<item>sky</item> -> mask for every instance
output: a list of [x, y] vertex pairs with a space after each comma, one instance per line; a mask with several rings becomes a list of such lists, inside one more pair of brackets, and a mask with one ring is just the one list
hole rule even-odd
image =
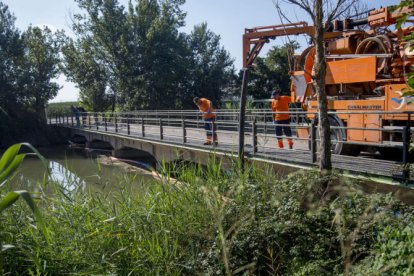
[[[187, 0], [182, 9], [187, 13], [186, 22], [186, 26], [181, 30], [189, 34], [195, 25], [206, 22], [210, 30], [221, 37], [221, 44], [230, 54], [235, 62], [235, 66], [237, 70], [242, 68], [242, 37], [245, 28], [274, 25], [281, 24], [277, 11], [274, 4], [274, 0]], [[63, 29], [69, 35], [71, 35], [70, 27], [72, 15], [79, 12], [76, 3], [72, 0], [0, 0], [7, 5], [16, 18], [16, 26], [22, 31], [26, 29], [29, 25], [38, 26], [46, 25], [53, 30]], [[62, 87], [57, 97], [50, 102], [76, 101], [78, 96], [78, 91], [74, 84], [67, 82], [63, 75], [57, 81]], [[298, 8], [287, 4], [282, 4], [282, 11], [292, 22], [305, 21], [310, 22], [309, 17], [302, 11]], [[393, 5], [398, 4], [400, 0], [364, 0], [369, 8]], [[261, 55], [265, 55], [267, 51], [271, 46], [282, 45], [286, 42], [286, 38], [278, 38], [265, 46], [261, 51]], [[128, 0], [119, 0], [120, 4], [127, 5]], [[304, 44], [305, 40], [302, 37], [299, 42]], [[303, 49], [307, 45], [302, 45]]]

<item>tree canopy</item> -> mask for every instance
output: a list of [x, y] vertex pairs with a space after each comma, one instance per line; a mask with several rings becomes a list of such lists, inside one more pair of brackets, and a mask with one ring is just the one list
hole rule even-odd
[[[90, 101], [97, 94], [102, 99], [106, 97], [112, 99], [112, 109], [116, 107], [120, 110], [155, 109], [175, 109], [193, 107], [192, 98], [196, 95], [207, 97], [218, 103], [228, 87], [229, 77], [234, 73], [233, 62], [229, 54], [220, 44], [220, 37], [208, 29], [205, 23], [195, 27], [191, 35], [179, 31], [184, 25], [185, 13], [180, 9], [184, 1], [170, 0], [162, 1], [142, 0], [129, 4], [127, 9], [115, 0], [76, 0], [82, 13], [74, 16], [73, 30], [76, 35], [75, 41], [69, 40], [64, 48], [65, 64], [65, 72], [70, 80], [74, 81], [80, 90], [82, 105], [91, 106]], [[105, 105], [97, 104], [97, 110], [105, 110]], [[89, 74], [84, 74], [86, 60]]]
[[57, 95], [60, 86], [52, 80], [57, 78], [59, 74], [60, 52], [60, 44], [62, 33], [53, 33], [47, 28], [34, 27], [30, 26], [27, 30], [22, 33], [15, 27], [15, 18], [6, 5], [0, 2], [0, 106], [4, 113], [12, 118], [20, 113], [21, 110], [32, 110], [41, 116], [37, 118], [45, 120], [44, 111], [46, 103]]

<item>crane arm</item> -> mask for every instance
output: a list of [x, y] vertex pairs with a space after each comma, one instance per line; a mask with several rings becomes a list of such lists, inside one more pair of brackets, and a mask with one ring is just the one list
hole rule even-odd
[[245, 29], [245, 33], [243, 36], [243, 66], [246, 68], [251, 67], [255, 59], [258, 55], [263, 47], [265, 43], [269, 42], [269, 39], [274, 39], [280, 36], [294, 35], [305, 34], [312, 36], [314, 35], [314, 27], [309, 25], [305, 22], [300, 22], [296, 23], [261, 27]]

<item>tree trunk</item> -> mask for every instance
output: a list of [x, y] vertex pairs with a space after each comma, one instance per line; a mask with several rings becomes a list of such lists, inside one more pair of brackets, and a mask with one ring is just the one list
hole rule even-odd
[[244, 170], [244, 151], [245, 153], [244, 144], [244, 138], [245, 116], [246, 103], [247, 95], [247, 88], [248, 82], [249, 70], [248, 68], [244, 68], [243, 75], [243, 79], [241, 91], [240, 101], [239, 122], [239, 142], [238, 146], [239, 146], [238, 150], [240, 165], [241, 171], [243, 174]]
[[326, 97], [325, 83], [326, 67], [324, 47], [324, 32], [325, 32], [323, 20], [323, 0], [315, 0], [315, 10], [316, 14], [315, 19], [315, 47], [316, 51], [315, 66], [315, 72], [316, 88], [318, 99], [318, 104], [319, 108], [318, 112], [319, 120], [318, 128], [320, 140], [320, 161], [319, 166], [322, 174], [331, 170], [332, 166], [331, 161], [331, 148], [330, 125], [328, 117], [327, 96]]
[[47, 123], [46, 112], [45, 105], [44, 101], [39, 98], [39, 96], [37, 96], [35, 100], [35, 110], [39, 120], [42, 124], [46, 124]]

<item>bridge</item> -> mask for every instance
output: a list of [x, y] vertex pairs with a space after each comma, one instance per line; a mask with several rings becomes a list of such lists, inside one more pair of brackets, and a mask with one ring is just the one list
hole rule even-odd
[[[213, 155], [220, 158], [225, 164], [234, 163], [238, 156], [239, 140], [238, 118], [239, 114], [237, 110], [216, 110], [217, 118], [214, 131], [218, 136], [218, 145], [203, 145], [205, 138], [204, 122], [199, 112], [192, 110], [182, 111], [147, 111], [108, 113], [82, 113], [78, 119], [72, 114], [61, 115], [50, 118], [48, 122], [64, 134], [74, 143], [85, 143], [87, 148], [98, 148], [110, 150], [113, 156], [120, 158], [130, 158], [140, 156], [150, 156], [159, 161], [187, 160], [203, 164]], [[290, 111], [294, 145], [294, 149], [279, 149], [271, 112], [263, 110], [247, 110], [244, 132], [244, 159], [253, 162], [281, 165], [296, 168], [317, 168], [319, 160], [317, 126], [308, 119], [310, 115], [300, 111]], [[333, 154], [332, 159], [333, 168], [348, 176], [359, 177], [376, 181], [396, 184], [411, 185], [414, 181], [414, 177], [410, 175], [410, 165], [408, 157], [410, 145], [410, 139], [405, 136], [402, 142], [385, 141], [380, 143], [360, 143], [369, 151], [364, 151], [357, 156], [350, 156]], [[405, 134], [411, 137], [412, 127], [394, 127], [373, 128], [361, 127], [360, 131], [382, 131], [401, 136]], [[332, 142], [334, 147], [342, 146], [349, 143], [336, 134], [346, 132], [347, 126], [332, 126]], [[379, 155], [375, 150], [379, 147], [385, 147], [395, 153], [392, 160], [384, 156]], [[298, 132], [305, 132], [309, 134], [306, 138], [299, 138]], [[286, 145], [286, 137], [279, 137], [284, 139]]]

